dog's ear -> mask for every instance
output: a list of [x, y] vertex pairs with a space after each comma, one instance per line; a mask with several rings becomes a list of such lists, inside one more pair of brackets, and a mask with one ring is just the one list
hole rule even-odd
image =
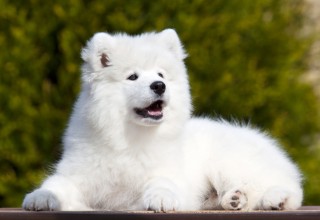
[[182, 60], [186, 58], [187, 56], [187, 55], [175, 30], [173, 29], [166, 29], [159, 33], [159, 38], [171, 52], [175, 53], [174, 54], [177, 58]]
[[115, 45], [115, 40], [112, 36], [107, 33], [101, 33], [96, 33], [87, 43], [86, 47], [83, 48], [81, 54], [82, 59], [90, 66], [93, 71], [94, 72], [98, 71], [111, 65], [112, 65], [112, 63], [110, 59], [110, 56], [111, 52]]

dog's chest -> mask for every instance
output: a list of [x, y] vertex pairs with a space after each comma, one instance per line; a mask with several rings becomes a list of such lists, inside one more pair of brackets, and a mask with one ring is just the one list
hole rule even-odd
[[92, 170], [88, 172], [80, 187], [82, 189], [89, 206], [95, 209], [112, 210], [122, 210], [131, 209], [134, 204], [139, 204], [138, 200], [141, 198], [141, 192], [143, 187], [143, 183], [145, 183], [148, 175], [144, 167], [138, 159], [123, 155], [111, 155], [106, 157], [96, 157], [94, 161], [92, 161]]

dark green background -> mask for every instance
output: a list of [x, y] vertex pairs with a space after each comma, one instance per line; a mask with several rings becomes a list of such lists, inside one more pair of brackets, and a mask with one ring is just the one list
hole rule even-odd
[[20, 1], [0, 0], [0, 200], [0, 206], [20, 206], [24, 194], [36, 187], [50, 170], [53, 163], [59, 159], [61, 146], [61, 138], [74, 101], [79, 90], [79, 81], [81, 60], [80, 51], [90, 37], [97, 31], [138, 33], [149, 31], [160, 31], [165, 28], [174, 28], [180, 36], [189, 55], [186, 61], [189, 70], [196, 115], [221, 116], [229, 120], [238, 119], [260, 127], [279, 139], [294, 160], [298, 162], [305, 176], [305, 204], [320, 205], [320, 178], [318, 166], [320, 161], [320, 151], [316, 141], [320, 129], [318, 100], [311, 86], [303, 81], [302, 77], [308, 68], [308, 54], [317, 34], [303, 31], [303, 25], [308, 23], [305, 15], [308, 9], [304, 1], [288, 0], [206, 0], [184, 1], [180, 0], [162, 1], [137, 0], [127, 1], [122, 0], [112, 1], [50, 0], [46, 1], [38, 0]]

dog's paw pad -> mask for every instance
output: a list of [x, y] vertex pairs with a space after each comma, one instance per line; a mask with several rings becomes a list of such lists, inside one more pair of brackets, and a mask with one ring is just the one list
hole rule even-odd
[[29, 194], [27, 194], [23, 202], [22, 206], [25, 210], [34, 211], [55, 211], [60, 210], [60, 203], [55, 195], [51, 192], [47, 190], [39, 189], [38, 189]]
[[284, 202], [280, 202], [277, 206], [270, 206], [270, 209], [273, 210], [284, 210], [284, 205], [285, 203]]
[[238, 190], [232, 190], [234, 191], [230, 191], [225, 194], [222, 199], [221, 206], [226, 210], [241, 210], [246, 206], [247, 202], [247, 198], [245, 194], [242, 191]]

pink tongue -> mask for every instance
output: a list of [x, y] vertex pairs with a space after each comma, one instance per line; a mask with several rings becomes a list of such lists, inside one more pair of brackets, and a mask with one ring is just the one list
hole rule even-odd
[[153, 116], [157, 116], [162, 115], [162, 112], [160, 111], [154, 111], [148, 110], [148, 114]]

